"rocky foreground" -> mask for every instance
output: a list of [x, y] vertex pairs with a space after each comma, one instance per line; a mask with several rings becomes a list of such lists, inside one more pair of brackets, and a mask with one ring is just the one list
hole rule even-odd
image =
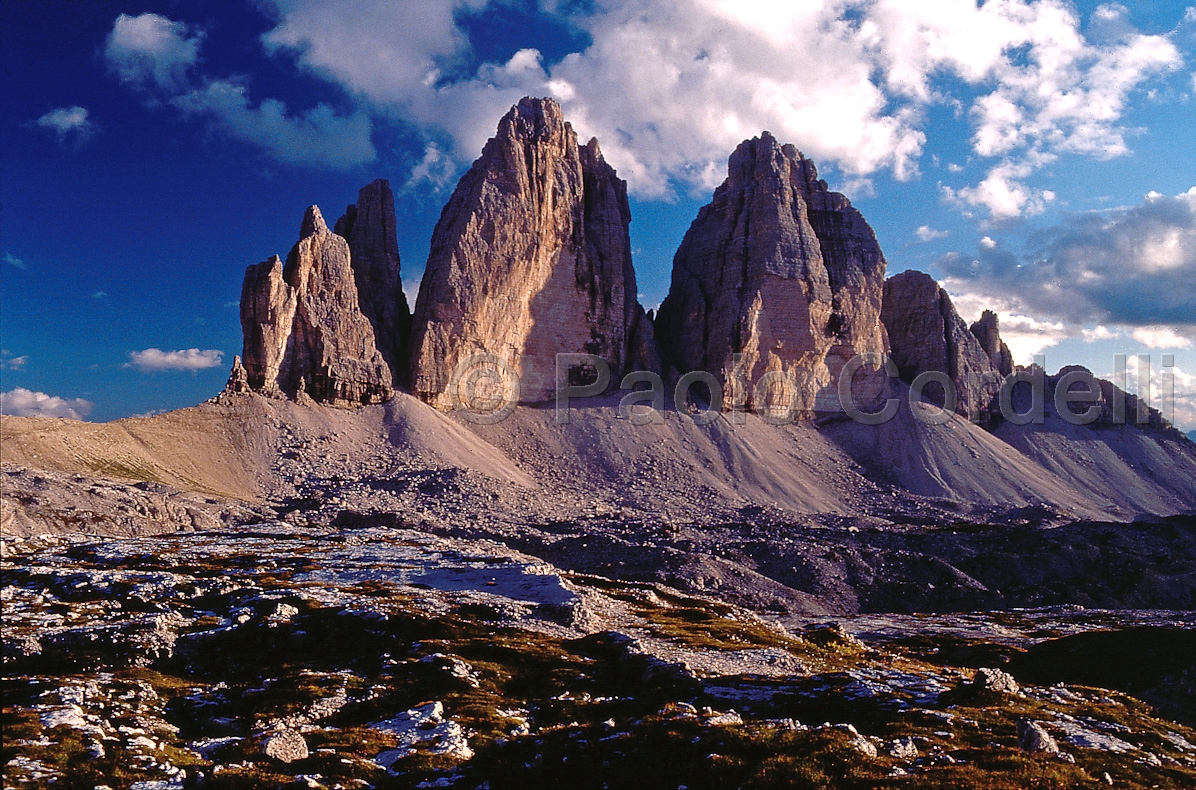
[[[203, 532], [105, 542], [44, 538], [4, 542], [4, 787], [221, 788], [266, 787], [860, 787], [1192, 787], [1196, 777], [1196, 706], [1192, 706], [1192, 619], [1163, 612], [1100, 612], [1075, 608], [893, 620], [892, 616], [779, 622], [661, 585], [567, 572], [493, 542], [441, 538], [410, 530], [372, 527], [324, 529], [272, 521], [238, 533]], [[1072, 684], [1094, 655], [1131, 673], [1110, 684], [1139, 691], [1188, 724], [1162, 719], [1149, 704], [1118, 690]], [[1108, 641], [1130, 622], [1138, 626], [1128, 645]], [[1133, 658], [1134, 645], [1152, 644], [1149, 663]]]

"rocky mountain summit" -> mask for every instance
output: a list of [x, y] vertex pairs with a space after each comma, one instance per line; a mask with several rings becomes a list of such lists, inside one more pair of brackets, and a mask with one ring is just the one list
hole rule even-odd
[[412, 392], [436, 406], [451, 407], [450, 383], [455, 371], [474, 354], [495, 355], [519, 378], [519, 400], [533, 402], [552, 399], [556, 389], [556, 354], [593, 354], [606, 361], [615, 377], [632, 367], [653, 364], [652, 328], [638, 304], [628, 231], [630, 218], [625, 184], [605, 161], [595, 139], [581, 146], [557, 103], [550, 99], [524, 99], [500, 121], [497, 133], [459, 183], [434, 230], [429, 257], [416, 306], [410, 362]]
[[360, 304], [348, 240], [328, 229], [317, 206], [309, 207], [302, 221], [299, 241], [292, 249], [285, 263], [277, 256], [247, 269], [242, 289], [241, 319], [244, 336], [243, 364], [249, 389], [267, 394], [284, 394], [294, 397], [304, 394], [317, 401], [338, 405], [374, 403], [388, 399], [393, 393], [391, 372], [384, 355], [377, 348], [374, 330]]
[[[715, 191], [713, 201], [701, 209], [675, 256], [671, 290], [660, 308], [657, 331], [669, 361], [682, 372], [701, 370], [714, 374], [722, 384], [725, 408], [745, 404], [757, 408], [773, 406], [778, 387], [759, 386], [766, 375], [776, 382], [788, 377], [796, 391], [781, 396], [799, 402], [798, 412], [838, 411], [835, 384], [844, 364], [857, 354], [887, 352], [887, 340], [879, 318], [886, 261], [870, 227], [844, 196], [830, 191], [813, 164], [792, 145], [782, 145], [769, 133], [742, 143], [730, 157], [727, 180]], [[873, 383], [873, 398], [884, 385]]]

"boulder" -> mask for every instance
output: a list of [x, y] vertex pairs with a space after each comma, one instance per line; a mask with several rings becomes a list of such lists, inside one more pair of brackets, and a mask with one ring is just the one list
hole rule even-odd
[[[712, 202], [701, 208], [676, 253], [671, 286], [655, 323], [666, 360], [681, 373], [703, 370], [716, 376], [723, 388], [723, 408], [744, 404], [751, 408], [771, 410], [793, 404], [799, 414], [840, 410], [836, 393], [837, 377], [845, 362], [858, 353], [887, 351], [885, 331], [879, 320], [886, 263], [870, 226], [844, 196], [830, 191], [813, 164], [792, 145], [782, 145], [768, 132], [741, 144], [729, 159], [727, 179], [716, 189]], [[871, 401], [886, 390], [884, 375], [873, 375], [863, 399]], [[868, 383], [866, 373], [856, 380]]]
[[[928, 274], [911, 270], [890, 278], [885, 284], [881, 318], [887, 329], [893, 359], [903, 379], [911, 383], [920, 375], [932, 371], [944, 374], [950, 379], [956, 394], [955, 411], [981, 423], [987, 423], [997, 411], [996, 400], [1000, 392], [1002, 376], [977, 338], [958, 315], [946, 291]], [[946, 401], [944, 389], [939, 383], [930, 383], [922, 391], [923, 400], [942, 406]]]
[[338, 406], [382, 402], [393, 395], [390, 369], [376, 345], [372, 326], [360, 308], [348, 241], [328, 230], [317, 206], [311, 206], [304, 215], [299, 241], [288, 256], [285, 266], [277, 256], [247, 269], [242, 291], [241, 317], [244, 339], [243, 361], [248, 388], [268, 394], [295, 396], [304, 382], [306, 394], [316, 401]]
[[334, 225], [334, 232], [348, 241], [360, 310], [373, 327], [376, 345], [391, 370], [393, 381], [397, 384], [402, 378], [403, 344], [410, 329], [411, 313], [402, 285], [399, 253], [397, 243], [394, 197], [388, 180], [378, 179], [360, 189], [356, 204], [350, 204]]
[[897, 760], [910, 761], [917, 760], [919, 753], [916, 743], [912, 737], [905, 737], [896, 739], [888, 743], [886, 751], [889, 756]]
[[269, 734], [264, 741], [262, 749], [265, 755], [284, 763], [289, 763], [306, 759], [309, 755], [308, 747], [304, 738], [299, 732], [289, 729], [285, 729]]
[[979, 668], [976, 673], [970, 685], [975, 689], [1006, 694], [1018, 694], [1020, 690], [1018, 683], [1010, 674], [998, 669], [986, 668]]
[[1017, 730], [1019, 748], [1023, 751], [1031, 753], [1057, 754], [1060, 750], [1055, 740], [1040, 723], [1026, 719], [1018, 721]]
[[[630, 216], [625, 184], [604, 160], [595, 139], [582, 147], [555, 100], [524, 98], [500, 121], [497, 133], [459, 183], [436, 226], [414, 316], [411, 342], [410, 375], [414, 394], [440, 408], [453, 407], [452, 385], [482, 355], [492, 355], [508, 368], [500, 394], [510, 399], [517, 385], [520, 400], [533, 403], [555, 397], [557, 353], [589, 353], [601, 357], [610, 367], [613, 382], [634, 365], [650, 365], [655, 343], [651, 327], [638, 304], [628, 231]], [[584, 379], [593, 372], [580, 368], [569, 373]]]

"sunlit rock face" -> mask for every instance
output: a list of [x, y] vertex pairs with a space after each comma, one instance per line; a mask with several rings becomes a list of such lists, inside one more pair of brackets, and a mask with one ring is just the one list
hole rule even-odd
[[241, 317], [244, 340], [243, 360], [248, 388], [262, 393], [295, 396], [302, 391], [318, 402], [341, 406], [381, 402], [393, 396], [391, 370], [376, 345], [373, 327], [360, 308], [348, 241], [329, 231], [317, 207], [310, 206], [301, 225], [300, 240], [290, 252], [285, 265], [278, 256], [247, 268], [242, 290]]
[[555, 100], [526, 98], [509, 111], [470, 170], [463, 176], [435, 228], [413, 322], [409, 376], [414, 394], [443, 409], [452, 406], [454, 372], [480, 352], [498, 357], [519, 380], [519, 400], [535, 403], [555, 396], [557, 353], [589, 353], [605, 359], [614, 377], [635, 366], [654, 366], [655, 344], [652, 329], [636, 299], [635, 275], [631, 263], [626, 184], [604, 160], [595, 139], [582, 147]]
[[[839, 410], [836, 383], [844, 364], [859, 353], [885, 353], [888, 344], [880, 316], [885, 260], [871, 227], [843, 195], [830, 191], [813, 164], [792, 145], [782, 145], [768, 132], [741, 144], [730, 157], [727, 178], [691, 225], [675, 257], [672, 284], [657, 321], [658, 334], [668, 362], [681, 373], [700, 370], [714, 374], [723, 386], [724, 408], [742, 405], [766, 411], [793, 406], [797, 414]], [[872, 402], [887, 390], [884, 374], [865, 370], [856, 377], [856, 398]]]

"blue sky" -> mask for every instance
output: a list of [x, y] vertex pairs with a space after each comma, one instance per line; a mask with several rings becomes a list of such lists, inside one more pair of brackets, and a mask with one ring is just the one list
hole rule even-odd
[[1116, 353], [1150, 353], [1159, 384], [1165, 353], [1175, 357], [1176, 423], [1196, 429], [1196, 10], [1179, 1], [1116, 5], [1059, 0], [770, 2], [765, 0], [541, 0], [427, 0], [421, 3], [284, 1], [96, 2], [9, 1], [0, 6], [2, 166], [0, 170], [0, 383], [6, 411], [108, 419], [190, 405], [219, 392], [241, 340], [236, 302], [244, 267], [290, 249], [305, 206], [318, 203], [331, 221], [373, 177], [388, 177], [396, 190], [404, 277], [413, 295], [440, 208], [504, 111], [523, 95], [555, 95], [583, 137], [595, 136], [632, 191], [634, 253], [643, 303], [654, 307], [667, 292], [672, 255], [698, 208], [724, 176], [726, 157], [739, 141], [767, 129], [813, 158], [832, 186], [849, 194], [875, 228], [893, 272], [921, 268], [943, 280], [967, 319], [993, 306], [1019, 359], [1044, 352], [1049, 370], [1075, 362], [1108, 376]]

